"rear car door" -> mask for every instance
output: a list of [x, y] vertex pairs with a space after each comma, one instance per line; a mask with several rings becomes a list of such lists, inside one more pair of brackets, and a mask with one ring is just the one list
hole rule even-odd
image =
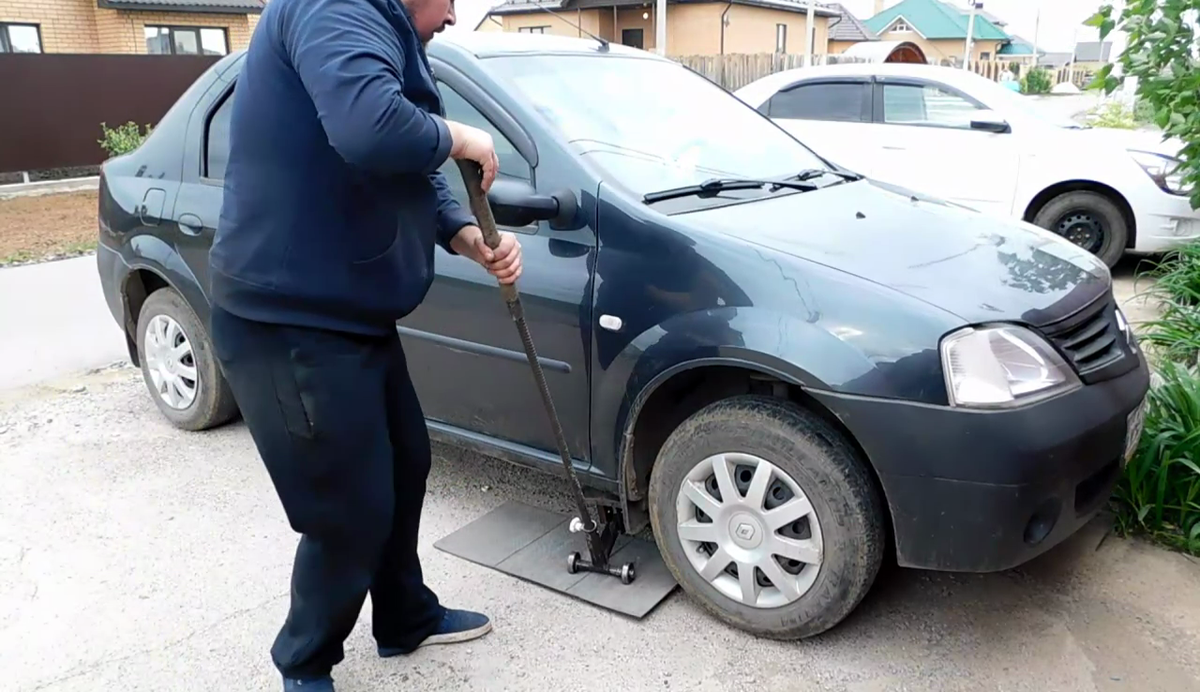
[[870, 145], [862, 140], [868, 133], [872, 110], [872, 91], [869, 78], [837, 77], [796, 81], [776, 93], [758, 109], [819, 155], [841, 166], [871, 177], [876, 162], [876, 157]]
[[984, 212], [1008, 216], [1017, 180], [1020, 153], [1012, 131], [1001, 133], [972, 128], [972, 118], [989, 110], [984, 105], [961, 91], [934, 80], [883, 76], [877, 78], [874, 90], [873, 137], [879, 147], [875, 178], [947, 199]]
[[202, 291], [207, 295], [209, 284], [208, 251], [212, 244], [222, 205], [224, 174], [229, 155], [229, 127], [235, 91], [233, 82], [226, 79], [215, 83], [204, 98], [197, 103], [196, 110], [189, 123], [180, 189], [174, 207], [174, 220], [179, 232], [173, 236], [179, 253], [196, 279]]
[[[461, 436], [463, 432], [520, 445], [552, 455], [558, 449], [518, 334], [493, 277], [475, 262], [437, 248], [436, 277], [423, 304], [398, 324], [413, 380], [430, 425]], [[541, 223], [519, 228], [500, 228], [517, 234], [522, 246], [524, 268], [519, 285], [524, 311], [572, 456], [581, 462], [590, 460], [588, 359], [585, 350], [590, 340], [591, 275], [597, 238], [591, 229], [558, 232]], [[435, 62], [436, 76], [449, 119], [484, 129], [492, 135], [500, 165], [500, 175], [529, 183], [541, 191], [557, 189], [553, 172], [536, 166], [527, 155], [533, 143], [490, 97], [451, 67]], [[461, 205], [470, 208], [462, 176], [452, 159], [441, 168]]]

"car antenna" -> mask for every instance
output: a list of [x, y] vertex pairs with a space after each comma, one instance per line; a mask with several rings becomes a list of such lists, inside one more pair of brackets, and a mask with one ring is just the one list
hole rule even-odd
[[609, 48], [609, 41], [598, 36], [584, 29], [579, 25], [571, 21], [565, 17], [556, 13], [540, 3], [532, 2], [531, 4], [575, 28], [580, 32], [588, 36], [599, 43], [602, 51], [607, 51]]

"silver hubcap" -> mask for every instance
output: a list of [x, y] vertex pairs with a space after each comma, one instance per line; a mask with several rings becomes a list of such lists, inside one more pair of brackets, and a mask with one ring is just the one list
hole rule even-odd
[[165, 315], [155, 315], [147, 325], [144, 343], [146, 363], [156, 393], [166, 404], [176, 409], [185, 409], [194, 401], [199, 384], [191, 345], [178, 322]]
[[677, 499], [678, 534], [692, 567], [719, 592], [744, 605], [763, 608], [781, 607], [802, 597], [814, 584], [823, 556], [822, 535], [816, 513], [798, 484], [778, 467], [754, 455], [727, 452], [704, 459], [683, 479]]

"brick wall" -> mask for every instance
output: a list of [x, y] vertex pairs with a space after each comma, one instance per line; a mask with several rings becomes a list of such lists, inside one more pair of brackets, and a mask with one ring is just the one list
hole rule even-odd
[[39, 24], [43, 53], [88, 53], [96, 51], [98, 43], [94, 18], [95, 0], [0, 0], [0, 22], [14, 22]]
[[0, 21], [39, 24], [44, 53], [146, 53], [144, 26], [200, 26], [225, 28], [229, 51], [245, 48], [259, 15], [141, 12], [98, 8], [95, 0], [0, 0]]
[[250, 16], [257, 20], [257, 15], [233, 15], [198, 13], [131, 12], [96, 8], [95, 13], [100, 52], [147, 53], [144, 30], [147, 25], [152, 26], [218, 27], [226, 29], [227, 47], [231, 51], [246, 47], [250, 34]]

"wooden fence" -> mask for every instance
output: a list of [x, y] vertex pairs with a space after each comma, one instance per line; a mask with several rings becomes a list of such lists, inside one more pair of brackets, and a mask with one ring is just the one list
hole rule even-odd
[[[761, 54], [739, 54], [672, 56], [672, 59], [697, 72], [725, 88], [732, 91], [763, 77], [781, 71], [808, 66], [807, 56], [803, 54], [785, 54], [763, 53]], [[820, 65], [844, 62], [865, 62], [860, 59], [833, 54], [813, 56], [812, 65]]]
[[[808, 66], [807, 56], [803, 54], [784, 54], [762, 53], [758, 54], [738, 54], [671, 56], [675, 61], [701, 74], [725, 88], [732, 91], [763, 77], [781, 71]], [[1069, 82], [1082, 89], [1090, 82], [1095, 73], [1088, 67], [1068, 66], [1057, 69], [1050, 69], [1052, 85]], [[972, 71], [998, 82], [1012, 70], [1012, 63], [1005, 61], [982, 61], [971, 64]], [[812, 65], [865, 62], [864, 59], [834, 54], [813, 55]], [[1019, 80], [1033, 67], [1028, 64], [1018, 63], [1019, 69], [1014, 78]]]

